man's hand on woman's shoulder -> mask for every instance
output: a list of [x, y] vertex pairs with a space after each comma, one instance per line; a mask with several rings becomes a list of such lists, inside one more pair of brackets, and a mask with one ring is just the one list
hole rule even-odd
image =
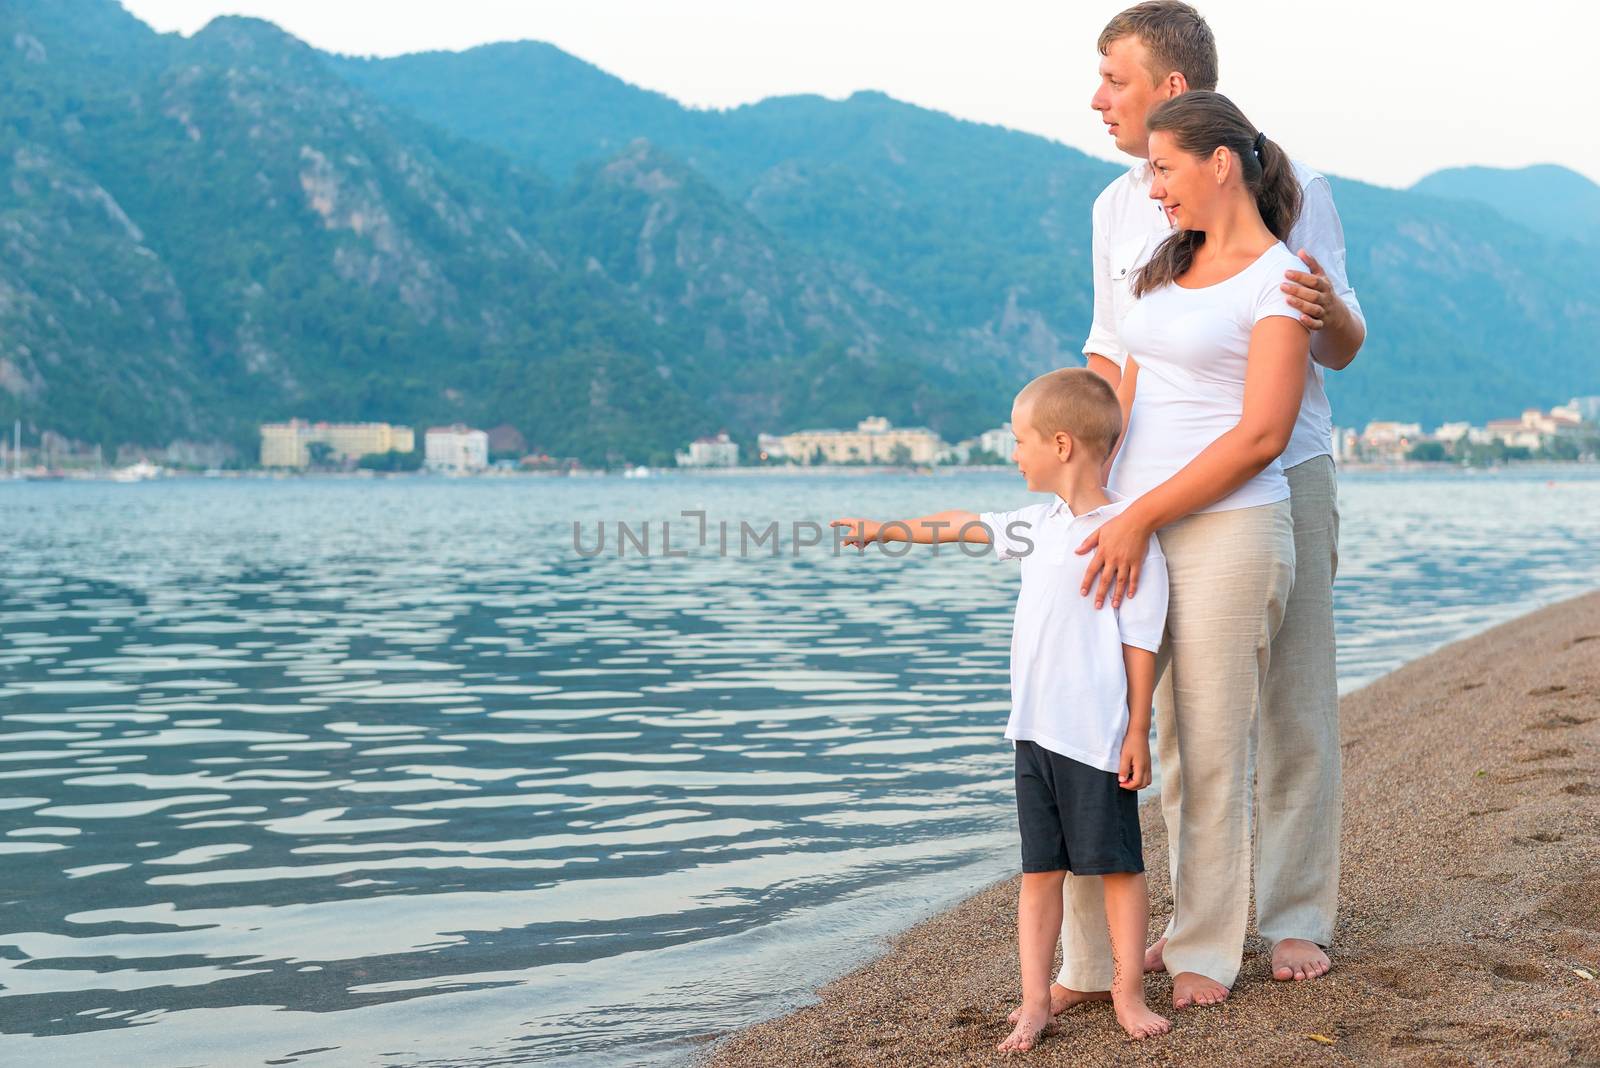
[[1330, 319], [1349, 314], [1348, 308], [1334, 292], [1331, 280], [1314, 256], [1307, 249], [1300, 249], [1297, 256], [1309, 267], [1309, 272], [1290, 270], [1285, 272], [1286, 282], [1279, 287], [1287, 296], [1289, 304], [1301, 313], [1300, 321], [1308, 330], [1316, 331], [1324, 328]]

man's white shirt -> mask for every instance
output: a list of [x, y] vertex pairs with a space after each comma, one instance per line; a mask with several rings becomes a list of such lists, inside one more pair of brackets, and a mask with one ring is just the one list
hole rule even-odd
[[[1092, 215], [1092, 253], [1094, 292], [1094, 311], [1092, 329], [1083, 349], [1085, 356], [1098, 353], [1121, 367], [1129, 356], [1121, 340], [1121, 328], [1134, 299], [1130, 290], [1134, 274], [1173, 229], [1159, 202], [1148, 197], [1154, 177], [1149, 163], [1140, 163], [1110, 183], [1095, 200]], [[1291, 251], [1308, 250], [1320, 263], [1338, 297], [1364, 322], [1356, 295], [1348, 280], [1344, 234], [1327, 178], [1294, 160], [1293, 168], [1302, 190], [1301, 211], [1286, 243]], [[1281, 460], [1284, 470], [1320, 455], [1331, 454], [1332, 411], [1324, 387], [1324, 368], [1312, 360], [1297, 422]]]
[[1008, 512], [985, 512], [979, 518], [990, 529], [995, 553], [1002, 560], [1021, 560], [1021, 585], [1016, 606], [1011, 651], [1012, 709], [1005, 736], [1012, 740], [1031, 740], [1050, 751], [1108, 772], [1117, 772], [1128, 716], [1124, 644], [1156, 653], [1164, 632], [1168, 595], [1167, 564], [1154, 535], [1149, 539], [1135, 598], [1124, 598], [1120, 607], [1095, 609], [1093, 596], [1079, 593], [1088, 557], [1073, 552], [1099, 526], [1125, 509], [1131, 501], [1109, 492], [1112, 502], [1076, 516], [1061, 497]]

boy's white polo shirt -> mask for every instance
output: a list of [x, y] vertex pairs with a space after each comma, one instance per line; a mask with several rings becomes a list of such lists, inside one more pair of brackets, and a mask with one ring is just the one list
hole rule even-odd
[[984, 512], [979, 517], [989, 530], [997, 557], [1021, 560], [1021, 586], [1016, 607], [1011, 652], [1012, 709], [1005, 736], [1011, 740], [1030, 740], [1051, 751], [1108, 772], [1116, 773], [1128, 717], [1124, 644], [1156, 652], [1164, 632], [1168, 595], [1167, 566], [1155, 536], [1151, 536], [1140, 574], [1137, 595], [1115, 609], [1108, 603], [1097, 611], [1093, 597], [1078, 592], [1091, 555], [1076, 555], [1074, 550], [1102, 524], [1125, 509], [1130, 501], [1110, 492], [1111, 502], [1076, 517], [1062, 497], [1008, 512]]

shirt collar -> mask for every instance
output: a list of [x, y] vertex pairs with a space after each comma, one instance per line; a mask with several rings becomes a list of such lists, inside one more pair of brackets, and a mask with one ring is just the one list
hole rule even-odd
[[1057, 494], [1054, 501], [1047, 511], [1047, 517], [1052, 517], [1058, 515], [1065, 515], [1069, 521], [1096, 515], [1116, 506], [1126, 503], [1127, 499], [1124, 495], [1107, 488], [1103, 491], [1108, 499], [1108, 503], [1089, 510], [1081, 516], [1075, 515], [1066, 500]]
[[1149, 198], [1149, 192], [1153, 185], [1153, 167], [1146, 161], [1135, 165], [1131, 168], [1129, 174], [1135, 196], [1143, 198], [1148, 208], [1160, 214], [1169, 227], [1172, 225], [1159, 201]]

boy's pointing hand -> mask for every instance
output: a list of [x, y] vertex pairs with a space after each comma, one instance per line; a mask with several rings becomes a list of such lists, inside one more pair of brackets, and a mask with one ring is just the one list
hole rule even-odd
[[881, 524], [862, 518], [839, 518], [830, 522], [830, 528], [850, 528], [851, 532], [843, 539], [843, 544], [861, 548], [876, 540]]

